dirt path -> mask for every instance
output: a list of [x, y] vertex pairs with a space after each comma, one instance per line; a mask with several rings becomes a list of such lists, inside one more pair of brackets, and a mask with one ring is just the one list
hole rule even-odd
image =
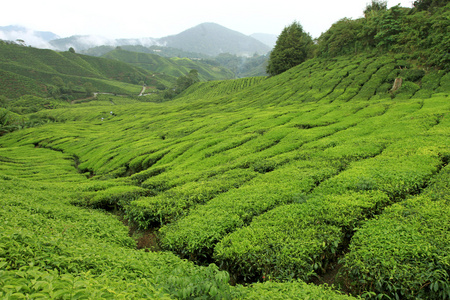
[[[94, 91], [93, 96], [81, 99], [76, 99], [71, 101], [71, 104], [75, 104], [75, 103], [84, 101], [88, 100], [92, 100], [97, 98], [97, 95], [101, 94], [104, 95], [117, 95], [113, 93], [103, 93], [95, 92]], [[141, 91], [139, 95], [137, 96], [143, 96], [144, 93], [147, 87], [145, 86], [143, 86]], [[113, 104], [115, 104], [114, 102]]]
[[145, 84], [142, 88], [141, 92], [140, 92], [139, 96], [143, 96], [144, 91], [145, 93], [146, 88]]

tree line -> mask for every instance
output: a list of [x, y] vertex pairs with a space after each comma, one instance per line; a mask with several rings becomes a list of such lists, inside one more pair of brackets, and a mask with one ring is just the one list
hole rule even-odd
[[416, 59], [422, 64], [446, 70], [450, 70], [450, 37], [448, 33], [450, 29], [450, 0], [418, 0], [414, 2], [412, 8], [404, 8], [397, 5], [387, 9], [387, 1], [373, 0], [366, 7], [364, 11], [364, 17], [355, 20], [344, 18], [335, 23], [315, 41], [306, 33], [299, 22], [294, 22], [285, 28], [278, 37], [276, 45], [270, 55], [267, 71], [269, 75], [277, 75], [313, 57], [333, 57], [341, 55], [350, 55], [365, 52], [384, 53], [388, 52], [409, 54], [411, 59]]

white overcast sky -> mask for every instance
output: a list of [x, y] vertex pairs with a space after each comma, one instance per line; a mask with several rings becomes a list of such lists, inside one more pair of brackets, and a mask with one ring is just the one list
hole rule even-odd
[[[248, 35], [255, 33], [266, 33], [278, 35], [284, 27], [295, 21], [300, 22], [306, 32], [310, 33], [314, 37], [318, 37], [335, 22], [344, 17], [356, 19], [363, 16], [363, 10], [371, 0], [269, 0], [265, 1], [257, 0], [228, 0], [224, 1], [204, 0], [128, 0], [124, 1], [72, 0], [16, 0], [4, 1], [0, 6], [0, 26], [15, 25], [20, 25], [39, 31], [51, 31], [62, 37], [67, 37], [73, 35], [98, 35], [110, 38], [132, 38], [151, 37], [156, 38], [176, 34], [204, 22], [213, 22]], [[388, 7], [399, 4], [404, 7], [411, 7], [412, 0], [387, 0]]]

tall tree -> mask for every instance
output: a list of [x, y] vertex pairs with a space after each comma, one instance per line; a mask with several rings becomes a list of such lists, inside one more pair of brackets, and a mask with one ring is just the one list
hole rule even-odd
[[297, 22], [293, 22], [292, 24], [284, 28], [278, 38], [275, 46], [270, 55], [267, 69], [267, 73], [273, 76], [281, 73], [305, 61], [306, 59], [311, 57], [313, 53], [313, 41], [311, 37], [308, 33], [304, 32], [302, 26]]

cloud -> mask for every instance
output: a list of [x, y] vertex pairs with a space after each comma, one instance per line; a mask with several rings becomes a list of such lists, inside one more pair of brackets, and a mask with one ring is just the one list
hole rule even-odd
[[5, 40], [12, 41], [23, 40], [25, 45], [31, 46], [39, 48], [44, 48], [53, 49], [53, 47], [44, 39], [39, 35], [39, 33], [33, 30], [25, 28], [19, 28], [15, 30], [8, 30], [0, 29], [0, 39]]

